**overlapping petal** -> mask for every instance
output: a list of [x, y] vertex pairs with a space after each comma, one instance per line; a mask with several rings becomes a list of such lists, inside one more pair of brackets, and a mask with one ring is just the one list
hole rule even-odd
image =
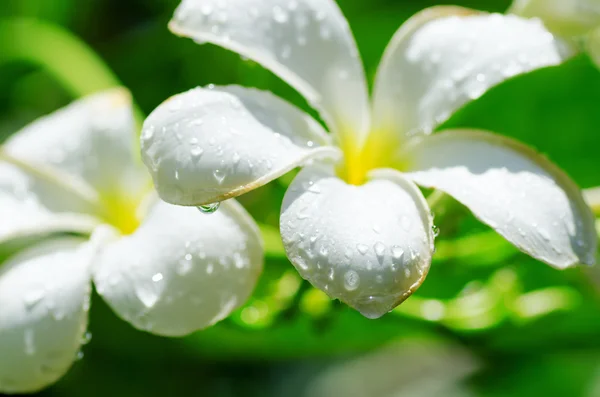
[[366, 133], [369, 123], [367, 88], [362, 64], [353, 38], [346, 20], [334, 0], [182, 0], [169, 26], [174, 33], [192, 38], [198, 42], [210, 42], [231, 50], [254, 60], [273, 72], [299, 91], [316, 107], [320, 110], [332, 129], [342, 133]]
[[0, 161], [0, 224], [0, 244], [15, 239], [38, 236], [56, 232], [91, 232], [100, 221], [84, 213], [94, 210], [89, 203], [44, 179], [27, 173], [14, 165]]
[[541, 155], [513, 140], [486, 132], [458, 130], [444, 132], [423, 139], [406, 150], [411, 155], [413, 170], [406, 175], [422, 186], [439, 189], [449, 194], [468, 207], [476, 216], [526, 253], [557, 268], [566, 268], [580, 263], [593, 264], [596, 251], [596, 237], [593, 214], [584, 201], [580, 191], [567, 175]]
[[558, 34], [568, 37], [583, 35], [595, 27], [600, 25], [600, 2], [597, 0], [514, 0], [509, 12], [528, 18], [540, 18], [549, 29]]
[[374, 97], [374, 131], [387, 133], [393, 136], [410, 135], [422, 132], [430, 132], [464, 104], [483, 95], [488, 89], [509, 78], [541, 67], [558, 64], [573, 53], [568, 45], [556, 38], [546, 30], [539, 20], [524, 19], [513, 15], [488, 14], [457, 7], [434, 7], [416, 14], [398, 30], [386, 50], [376, 78]]
[[48, 165], [89, 185], [101, 195], [111, 200], [135, 200], [148, 189], [149, 179], [137, 153], [137, 143], [133, 119], [130, 94], [125, 89], [117, 88], [88, 96], [32, 123], [13, 135], [5, 143], [3, 148], [6, 153], [29, 163], [38, 168]]
[[221, 320], [246, 301], [252, 292], [262, 268], [263, 250], [259, 233], [253, 220], [237, 202], [230, 200], [223, 203], [217, 212], [209, 215], [192, 208], [174, 206], [160, 201], [153, 207], [142, 225], [133, 233], [107, 246], [94, 271], [95, 287], [117, 314], [138, 328], [157, 334], [168, 336], [180, 336], [209, 326]]
[[59, 239], [39, 244], [20, 253], [0, 265], [0, 350], [2, 357], [0, 361], [0, 392], [11, 393], [34, 392], [53, 383], [64, 375], [74, 361], [87, 325], [87, 313], [89, 306], [91, 264], [96, 252], [95, 243], [84, 243], [77, 239]]
[[382, 171], [372, 180], [361, 186], [350, 185], [335, 176], [331, 166], [315, 166], [305, 168], [293, 181], [285, 195], [280, 221], [282, 237], [287, 254], [301, 276], [333, 298], [338, 298], [358, 310], [368, 318], [378, 318], [403, 301], [420, 286], [429, 269], [433, 248], [432, 221], [426, 202], [417, 187], [395, 170]]
[[145, 121], [142, 136], [142, 157], [151, 173], [157, 190], [162, 199], [173, 204], [186, 205], [198, 205], [219, 201], [245, 193], [270, 181], [311, 159], [321, 157], [338, 156], [338, 150], [330, 146], [330, 139], [321, 126], [306, 114], [288, 103], [266, 92], [234, 86], [220, 87], [196, 88], [173, 97], [155, 109]]

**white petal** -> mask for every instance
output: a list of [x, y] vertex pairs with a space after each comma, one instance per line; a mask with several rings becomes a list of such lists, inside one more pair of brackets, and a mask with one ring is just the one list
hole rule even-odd
[[68, 232], [91, 233], [98, 224], [98, 220], [81, 212], [91, 211], [89, 206], [84, 202], [51, 184], [26, 173], [11, 164], [0, 162], [0, 243], [19, 238], [39, 236], [55, 232]]
[[11, 155], [35, 165], [49, 164], [61, 171], [90, 185], [102, 195], [113, 199], [133, 195], [138, 196], [147, 190], [148, 176], [139, 160], [130, 95], [125, 89], [117, 88], [86, 97], [32, 123], [8, 139], [4, 146], [4, 150]]
[[464, 104], [483, 95], [488, 89], [509, 78], [541, 67], [558, 64], [570, 53], [565, 44], [555, 39], [538, 20], [529, 20], [509, 15], [479, 13], [459, 7], [434, 7], [415, 15], [400, 28], [388, 46], [377, 74], [374, 97], [374, 122], [376, 131], [392, 132], [396, 135], [430, 132]]
[[231, 50], [256, 61], [276, 74], [304, 95], [306, 99], [322, 111], [325, 119], [333, 123], [331, 127], [339, 132], [366, 132], [369, 123], [367, 87], [361, 61], [347, 22], [334, 0], [294, 0], [290, 1], [268, 0], [183, 0], [176, 11], [170, 27], [174, 33], [191, 38], [201, 43], [210, 42]]
[[593, 214], [584, 201], [580, 191], [567, 175], [544, 157], [518, 142], [496, 135], [479, 131], [460, 131], [456, 130], [425, 137], [410, 150], [413, 163], [413, 171], [406, 175], [420, 185], [439, 189], [449, 194], [468, 207], [474, 214], [523, 251], [536, 258], [557, 268], [566, 268], [580, 263], [593, 264], [596, 250], [596, 237]]
[[390, 180], [372, 180], [361, 186], [349, 185], [335, 176], [331, 168], [326, 166], [307, 167], [294, 179], [285, 196], [280, 221], [282, 237], [288, 257], [302, 276], [331, 297], [339, 299], [358, 310], [366, 317], [375, 318], [382, 316], [411, 295], [421, 284], [429, 269], [433, 246], [431, 217], [425, 201], [418, 188], [396, 171], [385, 172], [382, 176]]
[[202, 214], [198, 209], [175, 206], [160, 202], [152, 209], [148, 217], [136, 232], [117, 241], [106, 249], [95, 271], [94, 279], [97, 290], [106, 300], [116, 313], [137, 328], [157, 334], [169, 336], [181, 336], [209, 326], [223, 319], [245, 302], [252, 292], [262, 268], [263, 258], [262, 244], [258, 230], [253, 220], [237, 202], [231, 200], [223, 203], [218, 211], [212, 214]]
[[87, 316], [90, 294], [90, 267], [96, 251], [94, 244], [81, 244], [81, 240], [71, 239], [61, 239], [39, 244], [11, 258], [0, 266], [0, 349], [1, 353], [0, 368], [0, 392], [11, 393], [33, 392], [52, 384], [65, 374], [75, 359], [82, 342], [82, 337], [87, 325]]
[[597, 67], [600, 68], [600, 26], [589, 33], [587, 41], [587, 50], [590, 57]]
[[318, 123], [297, 108], [267, 92], [233, 86], [225, 87], [210, 87], [206, 89], [197, 88], [175, 96], [156, 108], [145, 121], [142, 136], [142, 157], [151, 173], [158, 192], [163, 200], [177, 205], [198, 205], [219, 201], [236, 196], [263, 185], [315, 157], [337, 155], [337, 149], [323, 145], [331, 144], [329, 138]]
[[514, 0], [509, 12], [525, 17], [532, 18], [540, 18], [549, 29], [556, 33], [566, 37], [573, 36], [582, 35], [600, 24], [600, 1], [596, 0]]

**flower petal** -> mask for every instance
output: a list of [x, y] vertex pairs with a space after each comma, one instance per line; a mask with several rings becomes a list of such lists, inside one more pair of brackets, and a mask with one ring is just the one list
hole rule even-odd
[[156, 204], [138, 230], [108, 246], [95, 269], [94, 280], [97, 289], [117, 314], [138, 328], [157, 334], [169, 336], [181, 336], [209, 326], [223, 319], [245, 302], [252, 292], [262, 268], [263, 260], [262, 244], [258, 230], [253, 220], [237, 202], [231, 200], [223, 203], [220, 209], [212, 214], [203, 214], [194, 208], [174, 206], [161, 201]]
[[584, 201], [580, 190], [567, 175], [544, 157], [525, 146], [508, 138], [480, 131], [456, 130], [425, 137], [410, 149], [414, 169], [406, 176], [422, 186], [436, 188], [449, 194], [469, 208], [480, 220], [489, 225], [524, 252], [554, 267], [562, 269], [581, 263], [593, 264], [596, 250], [596, 237], [593, 214]]
[[101, 195], [113, 199], [131, 195], [137, 196], [145, 193], [149, 184], [147, 173], [139, 160], [131, 103], [131, 96], [125, 89], [116, 88], [86, 97], [32, 123], [9, 138], [4, 145], [4, 149], [8, 154], [32, 164], [41, 167], [46, 164], [86, 183], [97, 190]]
[[576, 36], [585, 34], [592, 29], [600, 25], [600, 2], [597, 0], [514, 0], [509, 11], [510, 12], [523, 17], [532, 18], [540, 18], [548, 28], [557, 34], [567, 37]]
[[0, 162], [0, 225], [0, 244], [19, 238], [32, 237], [37, 237], [55, 232], [91, 233], [99, 223], [97, 219], [84, 213], [90, 210], [88, 205], [84, 202], [53, 185], [26, 173], [11, 164]]
[[350, 185], [335, 176], [331, 166], [314, 166], [303, 169], [289, 187], [284, 199], [280, 223], [283, 241], [288, 257], [302, 276], [331, 297], [340, 299], [370, 318], [380, 317], [402, 302], [420, 286], [429, 269], [433, 247], [432, 222], [427, 205], [419, 189], [395, 170], [380, 172], [377, 179], [360, 186]]
[[209, 42], [231, 50], [254, 60], [270, 70], [296, 89], [317, 108], [323, 111], [323, 117], [330, 123], [330, 127], [339, 132], [349, 132], [348, 127], [352, 127], [352, 132], [366, 132], [369, 122], [367, 87], [363, 69], [356, 45], [347, 22], [334, 0], [294, 0], [286, 3], [279, 0], [182, 0], [169, 26], [174, 33], [191, 38], [200, 43]]
[[142, 157], [151, 174], [160, 197], [167, 202], [180, 205], [199, 205], [220, 201], [237, 196], [271, 181], [312, 158], [326, 156], [338, 156], [338, 149], [328, 146], [330, 139], [319, 124], [300, 110], [267, 92], [235, 86], [196, 88], [171, 98], [152, 112], [145, 122], [142, 137]]
[[510, 15], [480, 13], [460, 7], [434, 7], [415, 15], [398, 30], [386, 50], [377, 75], [374, 94], [374, 130], [400, 136], [404, 134], [429, 133], [438, 125], [448, 119], [450, 115], [466, 103], [483, 95], [488, 89], [509, 78], [542, 67], [557, 64], [571, 54], [566, 44], [554, 38], [538, 20], [529, 20]]
[[53, 240], [33, 246], [11, 258], [0, 266], [0, 349], [2, 356], [0, 363], [0, 392], [11, 393], [33, 392], [52, 384], [65, 374], [75, 359], [82, 342], [82, 336], [86, 329], [90, 295], [90, 272], [91, 264], [96, 252], [95, 244], [91, 243], [82, 244], [82, 240], [70, 238]]
[[600, 26], [590, 32], [588, 36], [587, 43], [587, 50], [590, 57], [596, 66], [600, 69]]

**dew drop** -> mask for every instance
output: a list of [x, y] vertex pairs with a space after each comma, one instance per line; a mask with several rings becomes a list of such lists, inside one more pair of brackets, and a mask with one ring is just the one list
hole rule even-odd
[[357, 244], [357, 249], [360, 254], [365, 255], [368, 251], [369, 247], [367, 245], [363, 244]]
[[237, 165], [239, 162], [241, 158], [239, 154], [236, 152], [234, 152], [232, 157], [232, 161], [234, 165]]
[[383, 257], [385, 253], [385, 246], [384, 244], [380, 242], [376, 242], [374, 246], [374, 248], [375, 252], [378, 257]]
[[284, 59], [286, 59], [290, 57], [292, 50], [291, 46], [287, 45], [284, 45], [282, 48], [281, 53], [281, 57]]
[[392, 256], [394, 260], [398, 261], [401, 260], [404, 254], [404, 250], [401, 247], [397, 246], [393, 246], [391, 249]]
[[332, 267], [329, 271], [328, 276], [329, 280], [332, 280], [333, 282], [335, 275], [335, 271]]
[[220, 184], [222, 184], [225, 179], [226, 175], [224, 171], [219, 169], [216, 169], [213, 171], [213, 175], [216, 181]]
[[279, 6], [274, 6], [272, 12], [273, 10], [273, 18], [277, 23], [281, 23], [282, 24], [287, 22], [289, 18], [288, 14], [284, 9]]
[[25, 354], [30, 356], [34, 355], [36, 351], [35, 342], [35, 337], [33, 329], [26, 329], [24, 332], [24, 340]]
[[353, 270], [348, 270], [344, 275], [344, 284], [345, 288], [349, 291], [353, 291], [357, 289], [360, 283], [360, 278], [357, 272]]
[[546, 229], [541, 228], [538, 230], [541, 237], [547, 242], [549, 242], [551, 239], [551, 237], [549, 233]]
[[197, 207], [199, 211], [206, 214], [210, 214], [216, 212], [220, 206], [220, 202], [215, 202], [217, 203], [206, 204], [208, 205], [202, 205]]
[[92, 333], [88, 331], [84, 333], [81, 340], [81, 344], [84, 345], [88, 344], [91, 341], [92, 337]]
[[432, 225], [432, 231], [434, 238], [439, 236], [440, 231], [439, 227], [435, 226], [437, 225]]
[[44, 290], [41, 289], [37, 290], [29, 291], [26, 295], [25, 293], [24, 301], [25, 305], [29, 308], [33, 307], [34, 306], [40, 302], [44, 297]]
[[159, 272], [159, 273], [154, 274], [152, 277], [152, 281], [156, 283], [157, 282], [159, 282], [163, 280], [163, 274]]

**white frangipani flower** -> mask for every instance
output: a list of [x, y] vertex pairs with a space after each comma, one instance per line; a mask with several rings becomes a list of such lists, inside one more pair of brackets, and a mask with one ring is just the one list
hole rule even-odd
[[0, 249], [15, 249], [22, 245], [27, 247], [0, 264], [0, 393], [33, 392], [51, 384], [63, 376], [75, 359], [86, 329], [92, 279], [97, 290], [118, 315], [136, 327], [159, 335], [179, 336], [210, 326], [244, 303], [252, 291], [262, 267], [263, 255], [262, 243], [255, 223], [240, 205], [232, 200], [225, 202], [218, 213], [207, 215], [193, 209], [167, 204], [157, 198], [146, 170], [137, 156], [138, 144], [135, 136], [130, 97], [125, 90], [115, 89], [85, 98], [33, 123], [11, 137], [0, 150]]
[[600, 0], [514, 0], [508, 12], [521, 16], [532, 18], [540, 18], [550, 31], [568, 41], [575, 51], [583, 50], [588, 52], [593, 61], [600, 67]]
[[197, 88], [178, 95], [159, 106], [145, 121], [142, 137], [142, 154], [160, 196], [169, 203], [192, 206], [221, 201], [261, 186], [298, 166], [307, 165], [291, 184], [283, 202], [280, 225], [286, 253], [301, 275], [333, 298], [339, 298], [370, 318], [379, 317], [404, 300], [421, 284], [430, 267], [434, 241], [431, 211], [416, 184], [446, 192], [471, 209], [472, 213], [526, 253], [559, 269], [594, 261], [596, 242], [593, 217], [572, 180], [544, 157], [513, 140], [482, 131], [456, 130], [430, 135], [431, 131], [467, 102], [478, 97], [499, 82], [529, 70], [558, 63], [570, 55], [563, 43], [552, 36], [540, 22], [454, 7], [436, 7], [417, 14], [400, 28], [387, 48], [377, 75], [373, 98], [370, 104], [362, 64], [347, 22], [332, 0], [183, 0], [169, 26], [175, 33], [226, 47], [265, 66], [301, 92], [320, 112], [331, 134], [302, 111], [267, 92], [237, 86]]

